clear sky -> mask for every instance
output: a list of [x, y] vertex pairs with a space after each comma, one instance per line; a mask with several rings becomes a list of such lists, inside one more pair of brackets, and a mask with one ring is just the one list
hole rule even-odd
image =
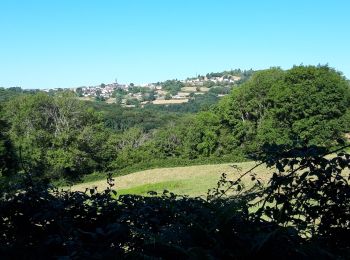
[[346, 77], [350, 79], [350, 0], [258, 0], [254, 1], [218, 0], [207, 1], [183, 0], [8, 0], [0, 0], [0, 86], [5, 87], [20, 86], [24, 88], [39, 88], [72, 87], [114, 82], [116, 78], [121, 83], [138, 83], [155, 82], [173, 78], [182, 79], [200, 74], [238, 68], [247, 69], [261, 69], [278, 66], [286, 69], [298, 64], [327, 64], [343, 72]]

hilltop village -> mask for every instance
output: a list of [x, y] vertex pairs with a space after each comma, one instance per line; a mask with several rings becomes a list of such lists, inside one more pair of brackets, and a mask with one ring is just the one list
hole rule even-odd
[[188, 78], [185, 80], [168, 80], [163, 82], [151, 83], [137, 85], [132, 83], [128, 84], [120, 84], [116, 82], [108, 84], [103, 83], [97, 86], [86, 86], [70, 89], [77, 93], [78, 97], [83, 100], [91, 100], [104, 101], [108, 103], [117, 103], [126, 107], [133, 107], [150, 103], [155, 104], [179, 104], [188, 102], [189, 100], [197, 95], [201, 95], [211, 93], [220, 97], [228, 94], [231, 88], [236, 85], [239, 84], [246, 75], [243, 76], [235, 71], [230, 73], [211, 73], [204, 76], [198, 76], [194, 78]]

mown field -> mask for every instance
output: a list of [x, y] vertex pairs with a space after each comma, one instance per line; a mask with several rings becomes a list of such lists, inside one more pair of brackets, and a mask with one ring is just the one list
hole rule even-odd
[[[181, 91], [184, 92], [197, 92], [197, 87], [185, 87], [181, 88]], [[209, 88], [205, 87], [200, 87], [200, 92], [208, 92], [209, 90]]]
[[[238, 178], [241, 174], [255, 166], [256, 162], [242, 162], [244, 163], [206, 165], [202, 165], [182, 167], [152, 169], [133, 173], [127, 175], [114, 178], [115, 188], [118, 192], [118, 194], [130, 194], [147, 195], [147, 191], [152, 191], [161, 192], [165, 189], [176, 194], [195, 196], [205, 196], [208, 190], [209, 189], [215, 187], [222, 174], [226, 172], [228, 179], [234, 180]], [[108, 186], [106, 180], [98, 180], [100, 181], [89, 182], [75, 185], [70, 188], [73, 190], [83, 191], [87, 188], [97, 187], [100, 191], [104, 189]], [[260, 166], [254, 170], [254, 171], [260, 179], [264, 182], [268, 180], [272, 171], [264, 166]], [[250, 185], [250, 176], [243, 178], [243, 184]], [[233, 167], [234, 165], [238, 167]]]
[[172, 104], [177, 104], [186, 103], [190, 100], [185, 98], [186, 99], [178, 99], [162, 100], [155, 100], [151, 102], [156, 105]]

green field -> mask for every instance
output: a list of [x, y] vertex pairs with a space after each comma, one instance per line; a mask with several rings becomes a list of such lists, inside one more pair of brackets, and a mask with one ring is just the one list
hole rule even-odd
[[[141, 171], [114, 178], [115, 182], [115, 187], [119, 195], [120, 194], [130, 194], [147, 195], [148, 191], [162, 192], [163, 190], [167, 190], [176, 194], [195, 196], [205, 196], [208, 190], [209, 189], [215, 187], [222, 173], [226, 173], [229, 180], [234, 180], [238, 178], [240, 174], [252, 168], [256, 163], [254, 162], [242, 162], [244, 163], [227, 164], [205, 165], [169, 168], [161, 168]], [[100, 191], [106, 188], [108, 185], [105, 180], [98, 180], [100, 181], [89, 182], [75, 185], [70, 188], [74, 190], [84, 191], [87, 188], [97, 187]], [[269, 178], [271, 170], [268, 169], [264, 166], [260, 166], [254, 171], [263, 182]], [[249, 185], [250, 177], [248, 176], [243, 179], [243, 183]], [[231, 166], [234, 165], [238, 167], [238, 169]]]

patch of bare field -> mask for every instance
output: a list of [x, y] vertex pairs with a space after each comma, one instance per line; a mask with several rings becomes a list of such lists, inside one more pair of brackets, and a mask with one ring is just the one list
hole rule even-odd
[[176, 104], [187, 103], [189, 99], [172, 99], [168, 100], [155, 100], [151, 103], [158, 105], [174, 104]]

